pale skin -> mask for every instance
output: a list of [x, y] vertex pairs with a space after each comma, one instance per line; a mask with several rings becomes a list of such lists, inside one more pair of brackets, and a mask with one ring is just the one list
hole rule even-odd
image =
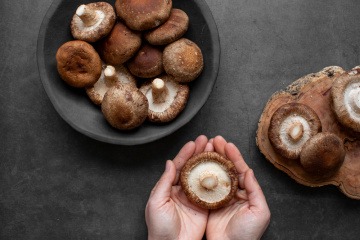
[[[145, 217], [148, 230], [148, 239], [201, 239], [205, 235], [208, 240], [215, 239], [260, 239], [269, 224], [270, 218], [270, 212], [264, 195], [252, 171], [245, 162], [235, 145], [226, 141], [223, 137], [219, 136], [209, 140], [205, 136], [201, 135], [195, 141], [191, 141], [184, 145], [175, 158], [167, 161], [164, 173], [151, 192], [145, 211]], [[205, 151], [215, 151], [230, 159], [234, 164], [239, 174], [239, 189], [234, 199], [226, 207], [216, 210], [207, 210], [196, 206], [189, 201], [182, 190], [179, 184], [180, 171], [188, 159], [195, 155]]]

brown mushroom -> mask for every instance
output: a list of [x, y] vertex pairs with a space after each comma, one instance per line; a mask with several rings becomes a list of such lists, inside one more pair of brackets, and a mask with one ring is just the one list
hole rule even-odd
[[80, 40], [73, 40], [65, 43], [58, 49], [56, 54], [57, 68], [58, 72], [63, 80], [69, 85], [74, 87], [81, 88], [93, 85], [99, 78], [101, 74], [102, 68], [102, 63], [100, 58], [98, 54], [94, 48], [88, 43], [84, 41]]
[[124, 63], [130, 59], [138, 50], [141, 46], [141, 34], [133, 31], [127, 27], [127, 26], [120, 22], [117, 22], [110, 33], [104, 38], [100, 41], [97, 47], [99, 54], [106, 64], [113, 65], [120, 65]]
[[145, 96], [136, 88], [130, 85], [131, 84], [121, 85], [119, 84], [112, 87], [105, 93], [101, 106], [102, 112], [105, 118], [112, 127], [122, 130], [130, 130], [139, 127], [146, 119], [148, 112], [148, 102]]
[[123, 20], [129, 28], [140, 31], [147, 30], [159, 26], [169, 18], [172, 5], [172, 0], [143, 0], [139, 1], [123, 0], [116, 0], [115, 5], [115, 9], [117, 14], [119, 18]]
[[86, 88], [86, 92], [89, 97], [92, 101], [93, 102], [98, 105], [101, 105], [103, 98], [105, 94], [109, 89], [115, 85], [120, 84], [129, 84], [135, 87], [136, 87], [136, 81], [135, 79], [123, 65], [116, 66], [116, 67], [109, 65], [105, 66], [107, 67], [104, 66], [104, 68], [100, 77], [96, 83], [93, 86]]
[[156, 78], [151, 82], [146, 82], [140, 87], [140, 91], [145, 95], [149, 103], [149, 107], [148, 120], [152, 122], [167, 122], [171, 121], [176, 118], [185, 107], [187, 100], [189, 96], [189, 86], [180, 84], [172, 80], [170, 76], [165, 75], [160, 78]]
[[342, 140], [336, 135], [332, 133], [328, 132], [322, 132], [317, 134], [308, 140], [304, 145], [300, 155], [300, 160], [301, 164], [306, 172], [310, 173], [314, 178], [327, 178], [331, 176], [336, 173], [342, 164], [344, 160], [345, 156], [345, 149]]
[[199, 76], [203, 69], [203, 56], [201, 50], [197, 44], [185, 38], [182, 38], [166, 46], [163, 52], [163, 64], [165, 72], [170, 75], [174, 77], [176, 81], [184, 83], [193, 81], [195, 79]]
[[70, 25], [72, 34], [75, 39], [83, 40], [90, 42], [95, 42], [107, 35], [110, 32], [114, 25], [116, 20], [116, 16], [114, 8], [109, 3], [105, 2], [96, 2], [92, 3], [80, 5], [77, 9], [73, 17]]
[[189, 18], [187, 14], [183, 10], [179, 9], [173, 8], [170, 15], [169, 19], [165, 23], [154, 29], [150, 30], [144, 34], [145, 39], [152, 45], [166, 45], [171, 43], [177, 40], [183, 36], [186, 32], [188, 28], [189, 22]]
[[316, 112], [306, 105], [299, 103], [289, 103], [283, 105], [277, 109], [271, 117], [268, 133], [269, 139], [274, 148], [283, 156], [289, 159], [297, 159], [299, 156], [302, 148], [306, 141], [316, 134], [321, 131], [321, 122]]
[[360, 132], [360, 76], [356, 70], [356, 69], [346, 74], [344, 74], [335, 79], [331, 90], [333, 102], [333, 108], [339, 122], [344, 126], [357, 132]]
[[152, 78], [162, 73], [163, 71], [162, 50], [149, 44], [144, 44], [132, 59], [129, 60], [127, 65], [131, 73], [136, 76], [142, 78]]
[[234, 164], [226, 158], [215, 152], [204, 152], [194, 156], [187, 161], [181, 171], [180, 178], [181, 187], [189, 200], [200, 207], [207, 209], [216, 209], [225, 206], [234, 196], [238, 188], [238, 175]]

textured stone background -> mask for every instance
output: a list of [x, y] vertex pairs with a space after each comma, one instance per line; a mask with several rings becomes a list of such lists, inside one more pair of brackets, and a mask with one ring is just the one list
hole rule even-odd
[[356, 0], [301, 0], [275, 0], [271, 1], [249, 0], [206, 0], [212, 12], [219, 30], [221, 45], [221, 63], [217, 82], [207, 102], [198, 114], [185, 126], [171, 135], [155, 142], [135, 147], [116, 146], [96, 141], [82, 135], [70, 127], [55, 111], [41, 84], [36, 61], [36, 44], [41, 22], [51, 4], [49, 0], [0, 1], [0, 104], [0, 239], [145, 239], [147, 234], [144, 218], [144, 209], [149, 193], [163, 171], [165, 160], [173, 158], [184, 144], [202, 134], [212, 137], [222, 135], [240, 148], [247, 162], [254, 170], [267, 198], [272, 214], [271, 224], [262, 239], [356, 239], [360, 232], [360, 202], [347, 198], [334, 187], [310, 188], [298, 184], [268, 163], [256, 147], [255, 138], [257, 123], [263, 108], [271, 95], [305, 74], [316, 72], [329, 65], [337, 65], [349, 70], [360, 63], [359, 55], [360, 45], [359, 20], [360, 3]]

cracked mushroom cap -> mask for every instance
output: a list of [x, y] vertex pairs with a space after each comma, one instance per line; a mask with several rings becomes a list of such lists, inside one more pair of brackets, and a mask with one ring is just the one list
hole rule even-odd
[[356, 74], [358, 72], [352, 71], [347, 74], [342, 75], [335, 79], [333, 84], [332, 89], [333, 108], [339, 122], [343, 125], [357, 132], [360, 132], [360, 75]]
[[75, 39], [83, 40], [89, 42], [95, 42], [107, 35], [110, 32], [114, 25], [116, 20], [116, 16], [114, 8], [109, 3], [105, 2], [96, 2], [94, 3], [84, 4], [79, 6], [76, 11], [73, 17], [70, 25], [72, 34]]
[[58, 49], [56, 54], [57, 68], [59, 74], [62, 79], [69, 85], [77, 88], [81, 88], [93, 85], [99, 78], [101, 74], [102, 68], [102, 63], [100, 57], [94, 48], [88, 43], [84, 41], [80, 40], [73, 40], [65, 43]]
[[152, 78], [159, 75], [163, 72], [162, 50], [149, 44], [144, 44], [131, 60], [130, 59], [127, 65], [131, 73], [136, 76], [142, 78]]
[[139, 127], [146, 119], [148, 112], [148, 102], [146, 98], [138, 89], [128, 84], [124, 85], [116, 85], [111, 88], [106, 92], [101, 105], [101, 109], [103, 114], [105, 118], [111, 126], [117, 129], [124, 130], [130, 130]]
[[174, 77], [176, 81], [184, 83], [190, 82], [194, 80], [199, 76], [203, 69], [203, 56], [201, 50], [198, 45], [190, 40], [185, 38], [182, 38], [166, 46], [163, 52], [163, 64], [165, 72], [170, 75]]
[[89, 97], [93, 103], [97, 105], [101, 105], [104, 96], [107, 91], [112, 87], [118, 84], [129, 84], [136, 88], [136, 81], [134, 77], [130, 73], [123, 65], [115, 66], [108, 65], [103, 67], [103, 70], [101, 75], [97, 82], [93, 86], [86, 88], [86, 92]]
[[316, 134], [321, 131], [321, 122], [315, 111], [306, 105], [298, 103], [289, 103], [284, 105], [283, 105], [275, 111], [271, 118], [268, 133], [269, 140], [274, 148], [283, 156], [290, 159], [297, 159], [300, 155], [301, 150], [306, 141]]
[[181, 170], [180, 179], [181, 186], [183, 189], [188, 199], [193, 203], [205, 209], [216, 209], [225, 206], [234, 196], [238, 188], [238, 175], [235, 167], [232, 162], [219, 154], [215, 152], [203, 152], [189, 159]]
[[155, 45], [166, 45], [171, 43], [177, 40], [183, 36], [186, 32], [188, 28], [189, 22], [189, 18], [187, 14], [183, 10], [179, 9], [173, 8], [170, 15], [169, 19], [164, 23], [158, 27], [145, 33], [144, 37], [150, 44]]
[[345, 149], [342, 141], [336, 134], [323, 132], [317, 134], [308, 140], [303, 147], [300, 156], [300, 161], [305, 171], [311, 174], [315, 177], [325, 178], [335, 174], [342, 164], [344, 160], [345, 156]]
[[127, 26], [131, 29], [141, 31], [150, 29], [159, 26], [169, 18], [172, 6], [172, 0], [143, 0], [139, 1], [127, 0], [116, 0], [115, 5], [115, 9], [117, 14], [120, 19], [124, 20]]
[[161, 78], [157, 78], [150, 82], [146, 82], [140, 87], [140, 91], [145, 95], [149, 102], [149, 106], [148, 121], [162, 123], [171, 121], [177, 117], [182, 111], [185, 107], [189, 96], [189, 86], [180, 84], [172, 80], [171, 76], [162, 76]]
[[97, 51], [98, 49], [99, 54], [106, 64], [112, 65], [117, 66], [115, 65], [120, 65], [124, 63], [134, 56], [141, 46], [141, 34], [133, 31], [121, 22], [117, 22], [111, 31], [106, 37], [101, 40], [97, 46]]

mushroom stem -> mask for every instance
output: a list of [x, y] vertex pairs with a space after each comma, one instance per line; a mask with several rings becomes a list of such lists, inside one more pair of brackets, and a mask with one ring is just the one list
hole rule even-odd
[[213, 190], [218, 184], [218, 180], [217, 176], [211, 173], [207, 173], [200, 177], [200, 185], [208, 190]]
[[354, 90], [356, 89], [353, 90], [349, 93], [350, 105], [354, 112], [355, 112], [359, 114], [360, 112], [360, 91], [359, 89]]
[[113, 86], [117, 81], [118, 80], [118, 76], [117, 76], [115, 67], [111, 66], [112, 65], [107, 65], [107, 66], [104, 71], [105, 81], [106, 86], [109, 87]]
[[292, 124], [288, 130], [288, 135], [290, 139], [294, 142], [295, 142], [299, 141], [302, 137], [303, 136], [304, 128], [301, 122], [296, 122]]
[[165, 102], [166, 98], [168, 94], [168, 89], [165, 84], [165, 83], [162, 79], [158, 78], [157, 78], [152, 81], [152, 90], [153, 102], [156, 103], [161, 103]]
[[98, 15], [95, 11], [84, 4], [78, 7], [76, 11], [76, 15], [82, 20], [85, 26], [90, 26], [95, 25], [98, 20]]

